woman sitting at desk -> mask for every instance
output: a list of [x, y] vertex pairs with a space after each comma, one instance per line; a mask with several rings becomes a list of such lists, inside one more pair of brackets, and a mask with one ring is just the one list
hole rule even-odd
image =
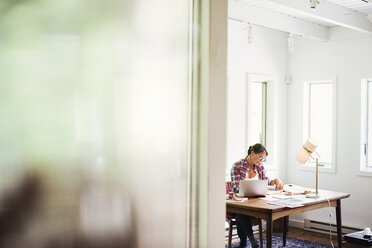
[[[269, 178], [266, 176], [264, 167], [262, 162], [268, 155], [266, 148], [262, 144], [258, 143], [254, 145], [249, 147], [247, 156], [243, 159], [240, 160], [233, 165], [231, 171], [231, 176], [232, 186], [230, 191], [237, 193], [239, 192], [239, 180], [250, 179], [268, 180]], [[253, 248], [257, 248], [259, 246], [253, 235], [252, 225], [250, 217], [245, 215], [240, 214], [236, 214], [235, 217], [237, 224], [237, 229], [238, 235], [240, 239], [240, 243], [239, 247], [245, 247], [247, 240], [247, 235], [249, 239]], [[277, 189], [283, 189], [283, 183], [277, 178], [270, 181], [270, 185], [275, 185]]]

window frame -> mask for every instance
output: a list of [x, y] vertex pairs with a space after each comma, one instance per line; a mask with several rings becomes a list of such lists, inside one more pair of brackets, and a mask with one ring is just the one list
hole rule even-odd
[[[368, 129], [368, 107], [369, 101], [372, 101], [372, 96], [369, 96], [368, 91], [368, 87], [372, 87], [372, 77], [367, 77], [369, 78], [363, 78], [361, 81], [361, 126], [360, 149], [360, 162], [359, 175], [364, 176], [372, 176], [372, 166], [368, 166], [367, 161], [368, 163], [368, 154], [364, 151], [369, 150], [365, 147], [372, 144], [368, 144], [368, 132], [370, 132]], [[368, 84], [370, 83], [371, 85]]]
[[251, 96], [250, 94], [253, 89], [253, 84], [260, 84], [261, 88], [261, 114], [260, 112], [261, 125], [260, 129], [262, 132], [260, 136], [260, 138], [259, 143], [263, 144], [266, 148], [267, 126], [267, 82], [255, 81], [251, 81], [248, 85], [247, 96], [246, 100], [247, 110], [246, 115], [247, 129], [247, 141], [246, 141], [248, 146], [253, 144], [255, 142], [249, 142], [249, 130], [250, 126], [249, 117], [252, 116], [252, 109], [250, 105]]
[[245, 147], [250, 147], [248, 146], [253, 145], [249, 143], [249, 123], [248, 119], [250, 115], [249, 109], [249, 101], [248, 97], [250, 93], [250, 84], [259, 82], [260, 83], [266, 83], [266, 92], [262, 94], [266, 94], [266, 105], [261, 107], [266, 113], [266, 121], [261, 123], [265, 126], [265, 148], [269, 151], [269, 155], [264, 163], [266, 171], [271, 171], [276, 169], [275, 165], [275, 161], [274, 138], [274, 110], [274, 83], [279, 81], [276, 76], [264, 74], [247, 73], [246, 76], [246, 106], [245, 117], [246, 115], [245, 128], [246, 131], [245, 136]]
[[[310, 84], [320, 84], [331, 83], [333, 87], [332, 88], [332, 151], [330, 167], [326, 168], [319, 166], [319, 172], [332, 173], [336, 173], [337, 165], [337, 156], [336, 158], [337, 150], [337, 141], [336, 143], [337, 133], [337, 76], [318, 76], [314, 77], [309, 77], [302, 80], [303, 84], [303, 119], [303, 142], [309, 138], [310, 128]], [[315, 161], [308, 160], [310, 161], [301, 165], [303, 170], [315, 171]]]

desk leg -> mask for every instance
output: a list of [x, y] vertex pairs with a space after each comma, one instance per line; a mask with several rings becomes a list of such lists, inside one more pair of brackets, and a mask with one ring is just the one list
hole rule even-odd
[[337, 200], [336, 213], [337, 230], [338, 240], [338, 248], [341, 248], [342, 246], [342, 228], [341, 211], [341, 200]]
[[272, 214], [268, 214], [266, 222], [267, 222], [267, 233], [266, 238], [267, 248], [272, 248], [272, 241], [273, 225]]
[[283, 219], [283, 224], [284, 222], [283, 227], [283, 246], [286, 246], [287, 233], [288, 227], [289, 216], [285, 216]]

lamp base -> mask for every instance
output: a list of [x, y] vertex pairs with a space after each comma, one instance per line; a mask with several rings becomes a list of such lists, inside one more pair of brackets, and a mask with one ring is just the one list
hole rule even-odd
[[307, 199], [308, 198], [318, 198], [321, 196], [319, 194], [313, 193], [309, 193], [305, 195]]

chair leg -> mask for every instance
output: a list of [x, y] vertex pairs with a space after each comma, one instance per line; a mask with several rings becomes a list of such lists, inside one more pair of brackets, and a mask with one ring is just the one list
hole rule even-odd
[[228, 241], [228, 248], [231, 248], [232, 238], [232, 225], [233, 227], [232, 222], [232, 220], [229, 221], [229, 226]]
[[260, 247], [263, 247], [263, 238], [262, 225], [262, 221], [263, 220], [259, 219], [259, 231], [260, 243]]

